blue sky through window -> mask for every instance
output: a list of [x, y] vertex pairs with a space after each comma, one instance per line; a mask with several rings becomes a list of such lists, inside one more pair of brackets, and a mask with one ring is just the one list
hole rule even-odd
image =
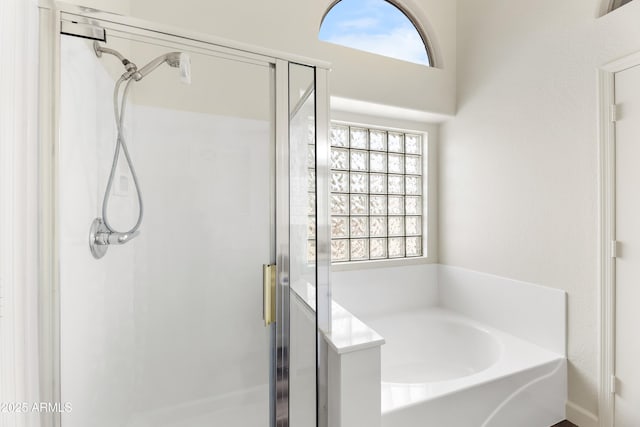
[[429, 65], [425, 46], [418, 32], [409, 19], [396, 7], [384, 0], [341, 0], [327, 14], [322, 24], [319, 35], [320, 40], [390, 57], [424, 65]]

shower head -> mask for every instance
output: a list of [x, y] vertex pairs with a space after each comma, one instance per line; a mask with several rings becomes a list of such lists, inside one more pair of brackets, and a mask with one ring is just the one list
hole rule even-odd
[[133, 78], [138, 81], [145, 77], [161, 65], [166, 62], [169, 66], [180, 69], [180, 73], [181, 81], [188, 84], [191, 83], [191, 64], [189, 55], [183, 52], [170, 52], [159, 57], [153, 60], [133, 74]]
[[183, 83], [191, 84], [191, 63], [189, 55], [183, 52], [171, 52], [163, 55], [153, 60], [139, 70], [134, 63], [130, 61], [117, 51], [100, 45], [97, 41], [94, 41], [93, 46], [95, 52], [98, 57], [102, 57], [103, 52], [117, 57], [125, 67], [126, 73], [122, 76], [125, 80], [132, 78], [136, 81], [140, 80], [164, 63], [166, 62], [169, 66], [180, 69], [180, 76]]

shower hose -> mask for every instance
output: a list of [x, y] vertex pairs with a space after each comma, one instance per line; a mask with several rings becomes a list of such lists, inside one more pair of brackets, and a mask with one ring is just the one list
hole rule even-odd
[[[127, 98], [131, 84], [136, 80], [123, 76], [116, 82], [114, 90], [113, 100], [115, 120], [117, 128], [117, 134], [115, 151], [104, 195], [102, 206], [102, 219], [104, 224], [111, 233], [131, 234], [135, 233], [139, 228], [142, 221], [144, 210], [143, 199], [134, 165], [131, 158], [127, 145], [123, 129], [123, 123], [125, 115], [126, 103]], [[121, 148], [123, 153], [132, 177], [137, 196], [139, 210], [138, 211], [138, 217], [134, 226], [129, 231], [121, 231], [115, 230], [108, 219], [108, 206], [111, 195], [111, 191], [120, 154]], [[119, 95], [121, 84], [126, 81], [121, 99], [119, 101]]]

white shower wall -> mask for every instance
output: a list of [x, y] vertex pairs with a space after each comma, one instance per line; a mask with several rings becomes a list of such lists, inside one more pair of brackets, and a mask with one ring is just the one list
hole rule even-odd
[[[114, 76], [103, 68], [111, 58], [97, 59], [86, 40], [63, 37], [59, 204], [61, 329], [61, 375], [62, 401], [73, 403], [73, 412], [63, 415], [63, 426], [133, 426], [268, 425], [269, 334], [262, 321], [261, 264], [270, 262], [271, 133], [268, 116], [263, 120], [140, 105], [129, 105], [125, 129], [145, 200], [145, 213], [140, 236], [126, 245], [110, 247], [104, 259], [94, 260], [87, 245], [90, 222], [99, 214], [115, 142], [112, 96]], [[110, 213], [116, 226], [124, 229], [136, 220], [137, 206], [131, 180], [118, 181], [119, 187], [111, 198]], [[149, 76], [147, 87], [153, 86], [153, 75]], [[255, 74], [269, 73], [265, 68]]]
[[[73, 418], [80, 420], [101, 419], [116, 421], [108, 414], [110, 406], [118, 408], [128, 405], [131, 400], [133, 360], [129, 358], [107, 358], [108, 353], [127, 355], [132, 354], [133, 331], [128, 306], [119, 302], [131, 301], [133, 294], [133, 245], [126, 247], [99, 263], [93, 259], [88, 249], [88, 226], [99, 213], [100, 188], [104, 187], [110, 155], [115, 137], [115, 128], [113, 115], [109, 102], [97, 103], [97, 99], [110, 100], [113, 81], [106, 70], [102, 68], [84, 42], [62, 40], [62, 55], [65, 71], [61, 77], [60, 158], [59, 198], [60, 214], [59, 218], [60, 254], [61, 341], [62, 345], [61, 372], [63, 379], [63, 400], [73, 405]], [[132, 220], [133, 206], [124, 198], [114, 198], [113, 209], [115, 221]], [[96, 405], [89, 402], [108, 402], [108, 405]], [[90, 392], [91, 384], [102, 384]], [[113, 372], [120, 373], [116, 378]]]

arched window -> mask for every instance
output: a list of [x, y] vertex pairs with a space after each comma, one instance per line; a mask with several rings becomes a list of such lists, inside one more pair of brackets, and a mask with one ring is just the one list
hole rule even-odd
[[382, 0], [339, 0], [329, 9], [322, 22], [318, 38], [323, 41], [377, 54], [428, 66], [433, 66], [433, 60], [426, 37], [410, 16], [398, 6], [390, 1]]

